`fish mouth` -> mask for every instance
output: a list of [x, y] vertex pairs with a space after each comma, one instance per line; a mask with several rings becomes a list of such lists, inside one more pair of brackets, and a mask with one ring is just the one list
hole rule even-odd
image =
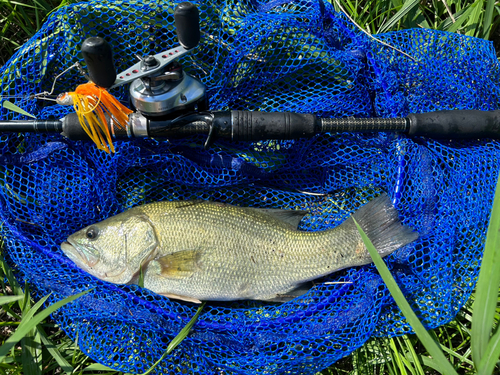
[[79, 244], [68, 239], [67, 241], [63, 242], [60, 246], [65, 255], [72, 261], [80, 268], [94, 276], [100, 279], [115, 282], [111, 279], [120, 279], [120, 277], [125, 271], [125, 269], [119, 269], [113, 270], [116, 272], [100, 272], [93, 268], [99, 261], [100, 259], [88, 251], [87, 251], [85, 247]]
[[61, 244], [61, 248], [66, 255], [72, 260], [76, 263], [80, 263], [82, 262], [89, 267], [95, 266], [99, 260], [99, 257], [94, 256], [91, 252], [87, 251], [84, 246], [79, 245], [79, 244], [69, 239]]

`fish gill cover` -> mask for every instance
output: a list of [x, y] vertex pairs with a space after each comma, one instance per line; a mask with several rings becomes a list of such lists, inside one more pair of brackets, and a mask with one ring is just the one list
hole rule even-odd
[[[403, 222], [421, 233], [418, 240], [386, 258], [391, 271], [426, 327], [433, 328], [452, 320], [470, 296], [478, 273], [498, 170], [499, 142], [488, 139], [450, 142], [391, 134], [322, 134], [310, 139], [245, 143], [219, 141], [205, 151], [202, 137], [176, 140], [117, 141], [115, 155], [96, 150], [94, 144], [65, 140], [60, 135], [1, 134], [0, 183], [2, 234], [6, 237], [4, 254], [19, 276], [32, 284], [38, 297], [52, 292], [52, 301], [94, 287], [92, 292], [53, 314], [56, 323], [94, 360], [125, 372], [145, 372], [164, 352], [168, 344], [195, 313], [197, 306], [164, 298], [137, 286], [121, 286], [102, 282], [78, 269], [60, 250], [59, 244], [77, 230], [136, 205], [162, 200], [209, 199], [244, 206], [309, 210], [300, 227], [308, 232], [337, 226], [361, 205], [385, 191], [393, 200]], [[211, 109], [227, 109], [304, 112], [326, 117], [388, 117], [445, 109], [470, 109], [493, 110], [499, 108], [499, 66], [491, 42], [443, 32], [418, 29], [383, 34], [377, 37], [411, 55], [414, 60], [367, 37], [328, 4], [320, 0], [272, 1], [200, 1], [201, 41], [195, 51], [181, 59], [185, 70], [202, 80], [208, 89]], [[257, 302], [207, 303], [191, 334], [157, 367], [157, 373], [313, 373], [349, 354], [372, 336], [392, 336], [412, 332], [372, 264], [345, 270], [319, 280], [313, 289], [304, 296], [284, 304]], [[67, 6], [52, 14], [41, 29], [0, 69], [1, 95], [19, 96], [11, 101], [41, 119], [64, 117], [72, 108], [30, 99], [29, 95], [51, 89], [55, 77], [76, 62], [85, 63], [79, 50], [84, 38], [100, 35], [112, 45], [117, 72], [137, 62], [135, 55], [155, 54], [178, 44], [173, 24], [174, 1], [90, 1]], [[73, 69], [56, 82], [55, 93], [69, 91], [86, 80]], [[123, 86], [111, 92], [127, 104], [127, 89]], [[22, 119], [21, 115], [1, 109], [0, 119]]]

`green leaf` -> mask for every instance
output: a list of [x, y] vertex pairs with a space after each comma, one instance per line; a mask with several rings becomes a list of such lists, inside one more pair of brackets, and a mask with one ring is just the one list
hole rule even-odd
[[0, 296], [0, 305], [2, 305], [7, 304], [12, 302], [17, 301], [24, 298], [25, 297], [21, 296], [17, 295], [18, 296]]
[[[21, 354], [20, 358], [23, 371], [28, 374], [41, 375], [42, 369], [41, 346], [40, 337], [36, 329], [32, 328], [21, 340]], [[22, 310], [22, 320], [18, 327], [21, 327], [22, 323], [30, 319], [41, 306], [40, 302], [33, 310], [31, 307], [31, 298], [29, 290], [29, 285], [25, 281], [24, 296], [23, 302], [19, 304]]]
[[409, 351], [410, 356], [409, 359], [411, 361], [415, 364], [416, 369], [420, 375], [424, 375], [425, 374], [420, 362], [419, 357], [416, 353], [412, 344], [409, 339], [407, 335], [406, 335], [402, 337]]
[[483, 20], [483, 38], [487, 40], [489, 37], [490, 32], [492, 23], [495, 4], [495, 0], [487, 0], [486, 7]]
[[140, 272], [139, 276], [138, 285], [139, 287], [144, 288], [144, 273], [142, 261], [140, 267]]
[[[0, 348], [0, 363], [2, 362], [7, 354], [14, 345], [18, 342], [25, 336], [29, 333], [30, 330], [45, 319], [52, 313], [61, 307], [68, 303], [73, 301], [81, 296], [91, 291], [91, 289], [81, 293], [68, 297], [53, 304], [42, 311], [28, 320], [23, 318], [23, 320], [16, 330], [13, 335], [8, 338]], [[46, 299], [49, 297], [47, 296], [41, 299]], [[36, 307], [35, 305], [32, 309]]]
[[421, 357], [421, 358], [424, 365], [433, 369], [439, 372], [441, 372], [441, 369], [439, 363], [435, 359], [424, 356]]
[[[500, 175], [497, 184], [487, 234], [478, 280], [476, 286], [475, 300], [473, 306], [473, 311], [471, 343], [473, 360], [476, 365], [490, 367], [490, 364], [483, 362], [483, 357], [485, 356], [492, 331], [494, 320], [495, 311], [497, 307], [500, 282], [500, 237], [499, 233], [500, 227]], [[480, 371], [481, 367], [477, 369]]]
[[473, 9], [470, 5], [469, 7], [461, 9], [462, 10], [458, 11], [453, 15], [455, 19], [455, 23], [451, 18], [451, 17], [446, 18], [445, 20], [438, 25], [438, 29], [441, 30], [453, 32], [456, 32], [460, 27], [467, 19], [467, 18], [472, 11]]
[[389, 345], [392, 350], [391, 354], [394, 360], [395, 365], [397, 366], [398, 372], [399, 374], [403, 375], [407, 375], [406, 369], [402, 361], [402, 359], [397, 348], [396, 347], [395, 343], [394, 338], [390, 338]]
[[[42, 306], [45, 302], [50, 296], [50, 294], [41, 298], [33, 307], [29, 308], [29, 310], [23, 311], [22, 320], [18, 328], [19, 329], [29, 321], [32, 319], [35, 314]], [[24, 306], [26, 306], [29, 304], [29, 300], [28, 300]]]
[[21, 340], [21, 362], [24, 373], [32, 375], [41, 375], [42, 371], [42, 356], [41, 341], [40, 336], [36, 328], [32, 328]]
[[480, 22], [479, 22], [483, 12], [483, 6], [484, 0], [477, 0], [473, 5], [473, 10], [470, 16], [466, 25], [465, 35], [472, 36], [476, 36], [479, 34], [480, 28]]
[[0, 257], [0, 266], [9, 284], [12, 289], [12, 290], [15, 295], [22, 296], [23, 299], [24, 297], [24, 292], [16, 280], [12, 271], [3, 258]]
[[421, 0], [407, 0], [398, 12], [385, 23], [382, 25], [378, 32], [383, 33], [389, 30], [395, 25], [403, 18], [413, 9], [419, 5], [420, 1]]
[[424, 346], [430, 354], [436, 361], [442, 373], [449, 374], [458, 375], [454, 368], [446, 358], [438, 345], [433, 339], [419, 320], [404, 296], [380, 255], [364, 232], [356, 221], [353, 219], [356, 225], [365, 245], [371, 256], [374, 262], [376, 267], [398, 306]]
[[34, 118], [36, 118], [37, 117], [25, 111], [16, 105], [8, 101], [4, 101], [2, 104], [2, 106], [8, 110], [9, 110], [28, 116]]
[[477, 375], [491, 375], [500, 357], [500, 330], [497, 330], [489, 341], [484, 354], [480, 361], [479, 365], [476, 366], [478, 370]]
[[104, 365], [96, 363], [95, 363], [88, 366], [84, 369], [82, 370], [83, 372], [92, 371], [115, 371], [116, 373], [116, 370], [114, 370]]
[[150, 374], [159, 363], [169, 354], [185, 339], [195, 323], [199, 316], [205, 304], [205, 301], [198, 307], [197, 311], [191, 320], [187, 324], [179, 333], [170, 343], [167, 348], [164, 354], [144, 373], [141, 375], [146, 375]]
[[196, 313], [193, 317], [188, 323], [179, 333], [172, 341], [168, 346], [167, 349], [167, 354], [170, 354], [187, 336], [198, 318], [205, 304], [205, 302], [203, 302], [199, 307]]
[[47, 336], [45, 332], [40, 325], [37, 329], [40, 335], [41, 340], [44, 345], [53, 358], [55, 359], [57, 363], [66, 374], [71, 374], [74, 369], [66, 360], [62, 355], [58, 349], [54, 344]]

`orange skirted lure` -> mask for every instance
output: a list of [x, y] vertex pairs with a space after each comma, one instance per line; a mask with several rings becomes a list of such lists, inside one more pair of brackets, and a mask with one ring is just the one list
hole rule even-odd
[[59, 95], [57, 102], [64, 105], [73, 105], [74, 109], [78, 116], [80, 124], [85, 132], [86, 132], [99, 149], [108, 153], [115, 152], [110, 132], [110, 127], [105, 117], [107, 114], [120, 129], [125, 129], [128, 121], [128, 117], [133, 111], [123, 105], [104, 88], [98, 86], [91, 82], [77, 86], [74, 92], [69, 92]]

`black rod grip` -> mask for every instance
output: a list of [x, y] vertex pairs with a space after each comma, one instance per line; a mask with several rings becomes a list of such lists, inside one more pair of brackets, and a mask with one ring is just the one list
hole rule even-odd
[[432, 138], [448, 138], [452, 139], [463, 138], [500, 138], [500, 110], [491, 111], [469, 110], [446, 110], [433, 112], [407, 115], [407, 119], [409, 119], [410, 127], [408, 134], [412, 136], [424, 136]]
[[85, 60], [91, 81], [97, 85], [104, 88], [110, 88], [114, 83], [116, 79], [116, 71], [114, 66], [112, 50], [110, 45], [103, 39], [99, 37], [91, 37], [82, 42], [81, 51]]
[[273, 139], [283, 140], [288, 139], [306, 138], [315, 135], [319, 127], [317, 119], [315, 115], [286, 112], [268, 112], [236, 111], [231, 111], [232, 139], [239, 141], [251, 141]]
[[185, 48], [189, 50], [197, 46], [200, 40], [199, 15], [197, 7], [193, 4], [189, 2], [183, 2], [178, 4], [174, 12], [175, 25], [179, 43]]

